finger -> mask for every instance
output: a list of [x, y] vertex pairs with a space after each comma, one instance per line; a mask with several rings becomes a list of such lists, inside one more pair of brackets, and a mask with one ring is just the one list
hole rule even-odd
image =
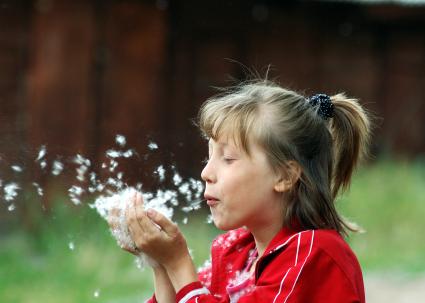
[[141, 194], [137, 192], [135, 192], [133, 202], [131, 209], [133, 215], [137, 222], [137, 223], [142, 231], [145, 231], [146, 229], [143, 223], [143, 205], [141, 202]]
[[124, 213], [125, 217], [125, 221], [128, 227], [129, 225], [130, 227], [130, 211], [129, 211], [130, 209], [129, 204], [132, 202], [128, 203], [125, 206]]
[[130, 248], [128, 247], [122, 247], [122, 249], [128, 252], [134, 254], [132, 255], [138, 256], [140, 254], [139, 250]]
[[137, 221], [136, 213], [134, 212], [134, 208], [135, 196], [134, 194], [134, 199], [130, 200], [125, 209], [125, 213], [126, 223], [131, 236], [134, 241], [134, 235], [139, 234], [143, 232], [140, 226]]
[[158, 228], [155, 228], [151, 221], [146, 214], [143, 207], [142, 202], [142, 196], [139, 192], [136, 197], [134, 210], [136, 215], [137, 220], [140, 226], [143, 231], [152, 235], [153, 233], [158, 232]]
[[172, 222], [166, 217], [162, 214], [152, 209], [148, 209], [146, 213], [149, 218], [150, 219], [156, 224], [168, 235], [172, 236], [176, 235], [179, 231], [179, 230], [176, 224]]
[[144, 209], [144, 202], [143, 195], [139, 192], [137, 192], [138, 198], [137, 197], [136, 202], [141, 204], [143, 207]]
[[142, 193], [137, 192], [135, 193], [134, 206], [137, 208], [141, 208], [143, 210], [144, 207], [143, 202], [143, 198], [141, 194]]

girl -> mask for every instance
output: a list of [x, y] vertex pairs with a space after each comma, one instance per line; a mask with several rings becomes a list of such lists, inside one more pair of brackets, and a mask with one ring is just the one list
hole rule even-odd
[[338, 214], [334, 205], [337, 195], [349, 186], [353, 171], [366, 150], [370, 129], [368, 116], [356, 100], [347, 98], [342, 93], [331, 97], [321, 94], [308, 98], [267, 81], [259, 81], [241, 85], [206, 101], [200, 110], [199, 125], [202, 131], [209, 139], [209, 159], [201, 175], [206, 184], [204, 196], [216, 226], [228, 232], [215, 239], [211, 249], [211, 265], [197, 274], [183, 236], [176, 225], [154, 210], [144, 210], [141, 195], [136, 193], [132, 206], [127, 209], [126, 216], [130, 234], [137, 248], [152, 258], [156, 293], [150, 302], [245, 302], [328, 302], [366, 302], [361, 270], [357, 259], [343, 238], [347, 232], [356, 230]]

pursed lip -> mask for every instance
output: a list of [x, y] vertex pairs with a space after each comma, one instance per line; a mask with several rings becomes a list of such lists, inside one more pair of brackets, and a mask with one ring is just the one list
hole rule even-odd
[[216, 205], [216, 203], [217, 205], [219, 201], [220, 200], [215, 197], [211, 195], [207, 194], [205, 194], [204, 197], [207, 202], [207, 205], [212, 206]]

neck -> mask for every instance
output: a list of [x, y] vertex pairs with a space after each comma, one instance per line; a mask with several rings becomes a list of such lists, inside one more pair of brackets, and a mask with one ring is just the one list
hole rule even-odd
[[254, 237], [255, 242], [258, 253], [258, 256], [261, 257], [264, 253], [267, 247], [276, 234], [281, 230], [282, 226], [282, 224], [269, 224], [271, 225], [267, 225], [260, 227], [262, 228], [248, 228]]
[[282, 195], [277, 194], [274, 200], [270, 203], [266, 209], [263, 209], [262, 215], [258, 216], [249, 221], [251, 224], [247, 227], [250, 231], [254, 237], [255, 242], [259, 258], [263, 255], [267, 247], [276, 234], [282, 229], [283, 225], [283, 219], [284, 213], [282, 209]]

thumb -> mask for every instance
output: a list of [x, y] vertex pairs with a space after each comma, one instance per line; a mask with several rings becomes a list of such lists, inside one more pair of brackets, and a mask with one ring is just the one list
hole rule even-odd
[[171, 222], [169, 219], [159, 212], [152, 209], [148, 209], [146, 212], [147, 216], [157, 225], [168, 235], [173, 236], [178, 232], [178, 229], [175, 223]]

